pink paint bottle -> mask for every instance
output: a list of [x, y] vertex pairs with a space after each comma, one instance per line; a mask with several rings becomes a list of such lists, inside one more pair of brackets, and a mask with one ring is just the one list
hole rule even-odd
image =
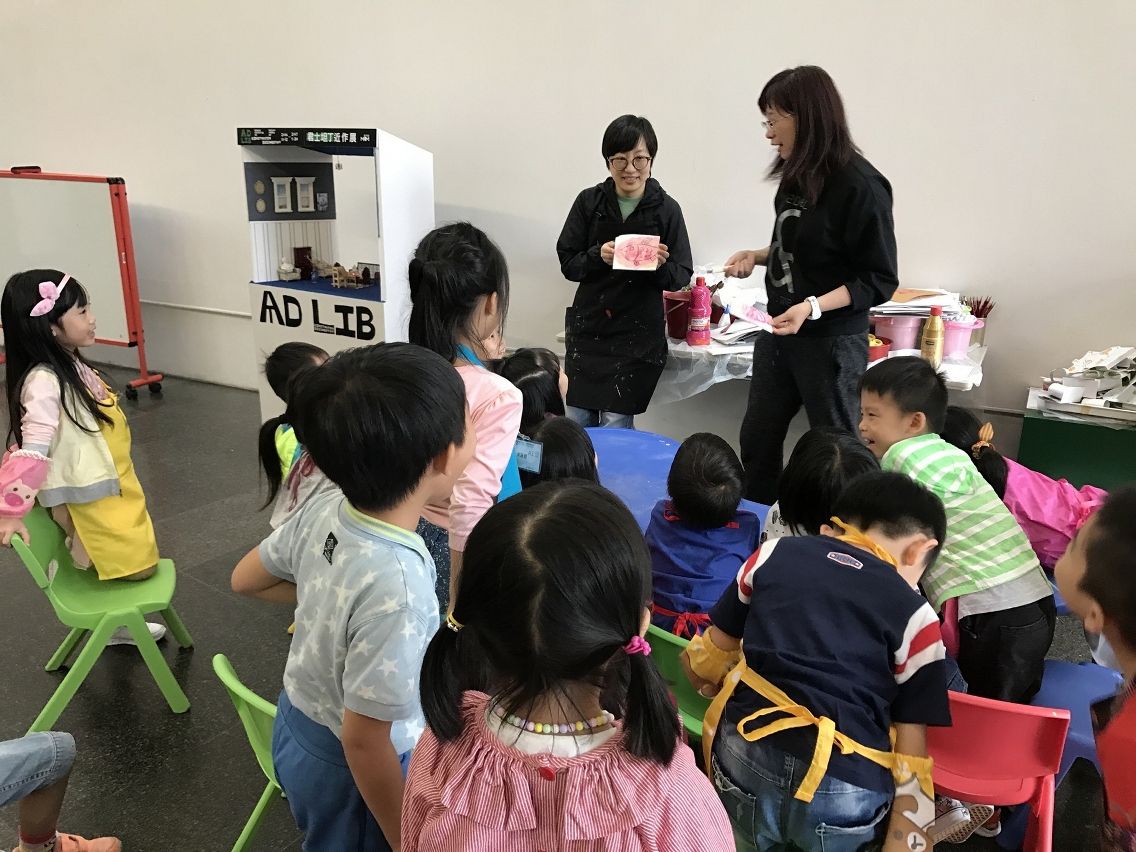
[[711, 295], [703, 277], [698, 277], [691, 293], [688, 317], [688, 328], [686, 338], [687, 344], [691, 346], [709, 345], [711, 341], [711, 330], [710, 326], [711, 310]]

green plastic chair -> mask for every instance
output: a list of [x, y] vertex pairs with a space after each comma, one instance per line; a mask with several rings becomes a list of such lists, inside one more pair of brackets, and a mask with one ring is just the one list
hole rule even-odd
[[133, 582], [100, 581], [94, 569], [83, 570], [75, 567], [62, 530], [43, 507], [36, 505], [24, 519], [31, 541], [30, 546], [18, 535], [12, 537], [12, 544], [37, 584], [46, 594], [61, 622], [72, 629], [44, 668], [50, 672], [59, 670], [88, 634], [88, 640], [56, 691], [32, 724], [28, 733], [46, 731], [52, 729], [116, 630], [123, 625], [129, 629], [148, 668], [173, 711], [181, 714], [189, 708], [189, 702], [149, 632], [144, 617], [145, 613], [159, 611], [175, 639], [182, 648], [192, 647], [192, 639], [171, 605], [175, 587], [175, 565], [168, 559], [159, 560], [156, 573], [146, 580]]
[[276, 713], [276, 706], [250, 690], [240, 681], [227, 657], [221, 653], [213, 656], [213, 669], [224, 685], [240, 717], [250, 744], [261, 768], [268, 780], [268, 784], [233, 848], [233, 852], [242, 852], [249, 846], [265, 819], [273, 802], [284, 794], [276, 781], [271, 750], [273, 724]]
[[679, 656], [689, 643], [684, 639], [662, 630], [653, 624], [649, 626], [646, 638], [652, 650], [652, 657], [676, 698], [685, 729], [689, 738], [700, 740], [702, 736], [703, 720], [706, 712], [711, 704], [711, 700], [701, 696], [688, 680], [683, 669]]

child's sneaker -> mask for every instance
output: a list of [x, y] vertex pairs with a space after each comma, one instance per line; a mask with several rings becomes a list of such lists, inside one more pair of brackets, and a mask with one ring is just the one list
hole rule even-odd
[[[108, 646], [125, 645], [137, 645], [127, 626], [122, 626], [113, 633], [107, 643]], [[165, 637], [167, 633], [167, 627], [158, 623], [147, 622], [147, 627], [151, 635], [155, 641], [159, 641]]]
[[[89, 839], [74, 835], [58, 833], [54, 852], [120, 852], [121, 848], [120, 841], [116, 838], [108, 837]], [[16, 852], [20, 852], [18, 846]]]
[[974, 833], [980, 836], [990, 838], [998, 836], [1001, 830], [1000, 817], [1000, 810], [994, 810], [993, 815], [976, 828]]
[[[996, 813], [995, 809], [988, 805], [964, 803], [954, 799], [936, 796], [936, 819], [931, 828], [932, 842], [962, 843], [979, 830], [982, 825]], [[963, 820], [959, 819], [960, 810], [967, 817]], [[939, 815], [942, 807], [942, 816]]]

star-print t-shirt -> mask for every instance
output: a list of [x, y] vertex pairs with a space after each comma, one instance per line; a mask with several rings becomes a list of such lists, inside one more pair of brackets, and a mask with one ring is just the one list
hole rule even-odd
[[425, 726], [418, 697], [418, 679], [426, 646], [440, 624], [434, 588], [435, 566], [419, 535], [369, 517], [355, 510], [338, 490], [318, 495], [261, 544], [260, 556], [268, 572], [297, 584], [296, 626], [284, 675], [284, 688], [291, 703], [309, 718], [341, 737], [344, 708], [375, 719], [393, 722], [390, 740], [399, 754], [411, 750]]

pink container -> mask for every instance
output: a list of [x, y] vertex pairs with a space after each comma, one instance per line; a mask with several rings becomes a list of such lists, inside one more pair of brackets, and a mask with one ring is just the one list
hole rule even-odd
[[968, 350], [972, 331], [984, 327], [984, 320], [976, 320], [966, 323], [954, 321], [944, 321], [944, 358], [965, 356]]
[[891, 339], [891, 351], [915, 349], [920, 348], [919, 331], [924, 318], [916, 316], [896, 316], [894, 317], [878, 317], [873, 319], [878, 337]]

